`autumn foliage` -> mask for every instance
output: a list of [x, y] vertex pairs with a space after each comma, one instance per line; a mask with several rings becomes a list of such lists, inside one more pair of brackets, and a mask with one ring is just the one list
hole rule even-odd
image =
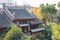
[[39, 8], [33, 7], [30, 9], [30, 12], [33, 12], [36, 17], [40, 19], [43, 18], [43, 15], [40, 13]]
[[60, 40], [60, 24], [52, 23], [51, 22], [51, 26], [53, 37], [54, 35], [55, 40]]

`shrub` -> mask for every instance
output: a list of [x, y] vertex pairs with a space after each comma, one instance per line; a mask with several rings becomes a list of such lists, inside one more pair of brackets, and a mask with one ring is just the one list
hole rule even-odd
[[24, 40], [24, 35], [21, 29], [22, 28], [19, 28], [15, 25], [13, 24], [12, 26], [11, 24], [9, 28], [11, 29], [6, 33], [6, 35], [3, 40]]
[[55, 40], [60, 40], [60, 23], [58, 24], [54, 22], [51, 22], [51, 26], [53, 37], [54, 35]]
[[28, 40], [32, 40], [32, 36], [30, 36], [26, 39]]
[[42, 35], [38, 35], [36, 38], [36, 40], [44, 40], [44, 36], [45, 38], [44, 34], [40, 34]]

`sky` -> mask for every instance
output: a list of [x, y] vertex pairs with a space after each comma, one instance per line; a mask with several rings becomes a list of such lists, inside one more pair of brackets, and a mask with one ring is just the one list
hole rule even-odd
[[43, 3], [44, 4], [48, 3], [51, 4], [57, 4], [60, 0], [14, 0], [11, 2], [15, 2], [19, 5], [24, 5], [24, 3], [29, 5], [39, 7], [39, 5]]

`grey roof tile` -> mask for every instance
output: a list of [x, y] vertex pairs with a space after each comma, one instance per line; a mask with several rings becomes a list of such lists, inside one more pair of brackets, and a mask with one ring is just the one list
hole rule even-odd
[[4, 13], [0, 11], [0, 28], [9, 26], [10, 24], [10, 23], [6, 15], [4, 14], [2, 14]]
[[43, 21], [41, 19], [35, 18], [34, 22], [39, 23], [43, 23]]
[[34, 23], [42, 23], [43, 21], [36, 18], [36, 16], [32, 13], [31, 13], [28, 11], [27, 11], [26, 7], [23, 6], [19, 7], [11, 6], [13, 7], [9, 6], [7, 8], [11, 13], [11, 14], [15, 13], [14, 17], [17, 18], [34, 18]]
[[15, 13], [14, 17], [15, 15], [15, 18], [36, 18], [34, 16], [29, 13], [30, 12], [25, 9], [18, 9], [8, 8], [8, 9], [13, 15], [13, 11]]

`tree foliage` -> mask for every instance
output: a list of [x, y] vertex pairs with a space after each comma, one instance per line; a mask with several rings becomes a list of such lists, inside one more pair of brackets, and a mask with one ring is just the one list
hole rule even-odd
[[40, 34], [42, 35], [38, 35], [35, 40], [44, 40], [44, 36], [45, 38], [44, 34]]
[[55, 39], [56, 40], [60, 40], [60, 24], [57, 24], [53, 22], [51, 22], [51, 27], [52, 33]]
[[59, 9], [56, 14], [57, 17], [60, 17], [60, 9]]
[[24, 36], [22, 31], [20, 27], [19, 29], [16, 25], [12, 24], [14, 25], [10, 25], [10, 29], [6, 34], [6, 35], [3, 40], [24, 40]]
[[30, 11], [32, 11], [35, 16], [40, 19], [44, 18], [43, 17], [43, 15], [39, 12], [39, 8], [35, 7], [31, 8]]
[[25, 40], [32, 40], [32, 36], [31, 35]]
[[40, 4], [40, 11], [43, 15], [45, 19], [44, 21], [51, 21], [52, 20], [54, 15], [56, 14], [57, 10], [56, 11], [55, 6], [56, 5], [52, 4], [51, 5], [47, 3], [46, 5], [42, 4]]
[[51, 5], [49, 4], [43, 5], [45, 4], [40, 4], [40, 9], [41, 13], [48, 14], [55, 14], [57, 10], [56, 10], [54, 5], [52, 3]]
[[60, 6], [60, 0], [57, 5], [59, 8]]

